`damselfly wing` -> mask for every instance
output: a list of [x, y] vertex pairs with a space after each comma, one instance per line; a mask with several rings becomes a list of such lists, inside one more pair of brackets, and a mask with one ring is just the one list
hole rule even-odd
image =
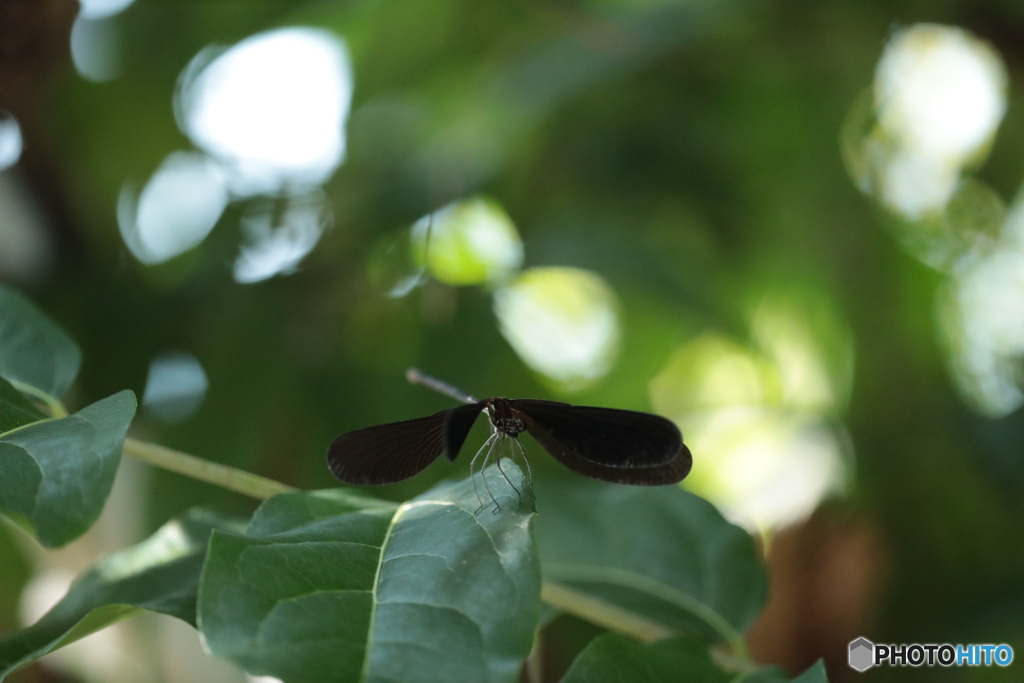
[[607, 482], [638, 485], [664, 485], [680, 482], [690, 471], [692, 458], [676, 425], [663, 417], [636, 411], [573, 405], [545, 400], [493, 398], [479, 400], [416, 370], [409, 370], [409, 379], [463, 401], [464, 405], [420, 418], [354, 430], [336, 438], [329, 447], [327, 464], [341, 482], [356, 485], [378, 485], [398, 482], [416, 475], [443, 453], [452, 461], [456, 459], [478, 414], [486, 410], [494, 431], [474, 460], [488, 447], [481, 468], [485, 467], [496, 447], [499, 467], [503, 442], [510, 440], [513, 457], [517, 447], [525, 459], [525, 451], [518, 442], [518, 435], [525, 431], [563, 465], [583, 475]]
[[328, 452], [328, 465], [335, 476], [344, 483], [355, 485], [378, 485], [398, 482], [414, 476], [434, 461], [442, 452], [446, 452], [450, 461], [455, 459], [478, 415], [484, 408], [483, 401], [442, 411], [425, 417], [353, 430], [338, 437], [331, 443]]

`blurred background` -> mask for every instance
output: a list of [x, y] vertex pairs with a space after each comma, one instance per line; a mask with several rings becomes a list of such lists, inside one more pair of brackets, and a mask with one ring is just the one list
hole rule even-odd
[[[141, 397], [134, 435], [309, 489], [334, 486], [323, 459], [330, 439], [348, 429], [440, 411], [451, 401], [403, 380], [411, 364], [480, 396], [536, 397], [657, 412], [677, 421], [695, 456], [687, 486], [759, 537], [771, 573], [772, 599], [748, 638], [755, 659], [798, 672], [823, 655], [833, 682], [857, 678], [846, 665], [846, 643], [860, 635], [877, 642], [1006, 643], [1024, 649], [1024, 198], [1024, 6], [1014, 0], [556, 0], [549, 2], [442, 0], [269, 0], [207, 3], [143, 0], [0, 0], [0, 278], [28, 293], [83, 346], [85, 367], [69, 399], [72, 409], [127, 387]], [[0, 525], [0, 631], [35, 621], [98, 554], [136, 542], [184, 508], [202, 503], [247, 513], [253, 502], [126, 460], [100, 525], [64, 550], [45, 554], [7, 524]], [[94, 636], [14, 675], [15, 681], [245, 682], [245, 675], [202, 654], [194, 631], [169, 619], [142, 617]], [[556, 676], [597, 629], [563, 616], [548, 628], [544, 666]], [[874, 669], [876, 680], [980, 681], [1012, 679], [1012, 669]], [[377, 492], [403, 499], [467, 468], [439, 461], [419, 478]], [[531, 443], [537, 477], [568, 478]]]

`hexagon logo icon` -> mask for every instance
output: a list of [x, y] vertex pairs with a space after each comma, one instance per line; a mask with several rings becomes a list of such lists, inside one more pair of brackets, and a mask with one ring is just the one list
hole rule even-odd
[[861, 637], [849, 643], [849, 649], [848, 660], [850, 667], [859, 672], [863, 672], [873, 666], [873, 656], [874, 644], [865, 638]]

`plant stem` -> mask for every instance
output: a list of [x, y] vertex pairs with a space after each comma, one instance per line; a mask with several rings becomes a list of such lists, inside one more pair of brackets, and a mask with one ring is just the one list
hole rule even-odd
[[[263, 500], [279, 494], [297, 492], [296, 488], [243, 470], [215, 463], [159, 445], [129, 437], [124, 440], [123, 453], [156, 467], [257, 499]], [[560, 610], [645, 643], [650, 643], [673, 636], [673, 631], [658, 623], [603, 600], [553, 581], [543, 581], [541, 595], [543, 601]], [[32, 387], [18, 383], [18, 388], [42, 400], [56, 419], [68, 414], [60, 401]], [[741, 660], [748, 660], [741, 640], [731, 643], [734, 655]]]
[[16, 380], [9, 380], [10, 384], [23, 393], [30, 395], [43, 402], [53, 417], [59, 419], [67, 416], [68, 413], [61, 401], [47, 393], [29, 384]]
[[258, 499], [266, 499], [278, 494], [296, 492], [296, 488], [249, 472], [207, 461], [185, 453], [147, 442], [126, 437], [123, 450], [125, 454], [154, 466], [232, 491]]
[[523, 677], [526, 683], [543, 683], [543, 632], [539, 630], [535, 633], [534, 643], [531, 651], [523, 665]]
[[644, 643], [652, 643], [672, 636], [674, 632], [659, 623], [645, 618], [611, 603], [552, 581], [543, 581], [541, 595], [543, 601], [554, 607], [595, 624], [621, 633]]
[[[231, 467], [210, 462], [185, 453], [133, 438], [125, 438], [123, 453], [154, 466], [261, 500], [280, 494], [296, 492], [296, 488], [258, 475]], [[651, 643], [673, 636], [674, 632], [666, 626], [611, 603], [554, 581], [543, 581], [541, 595], [543, 601], [562, 611], [645, 643]], [[733, 657], [740, 662], [749, 662], [742, 640], [730, 640]]]
[[660, 599], [690, 613], [713, 630], [728, 644], [737, 660], [749, 660], [743, 637], [724, 618], [709, 607], [681, 591], [669, 587], [646, 577], [609, 567], [574, 567], [555, 564], [548, 564], [546, 568], [548, 576], [556, 580], [571, 581], [575, 579], [589, 580], [633, 589]]

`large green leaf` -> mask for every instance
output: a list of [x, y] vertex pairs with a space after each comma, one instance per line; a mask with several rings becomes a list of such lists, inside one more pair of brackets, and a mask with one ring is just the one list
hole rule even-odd
[[677, 487], [639, 488], [580, 481], [570, 486], [538, 488], [541, 514], [538, 519], [537, 535], [545, 579], [561, 583], [657, 622], [676, 632], [694, 635], [712, 643], [725, 639], [742, 649], [741, 636], [761, 611], [767, 594], [767, 578], [749, 534], [726, 521], [710, 503]]
[[26, 384], [56, 398], [63, 396], [77, 375], [81, 359], [80, 350], [73, 340], [46, 316], [30, 301], [15, 290], [0, 284], [0, 376], [12, 381]]
[[725, 683], [732, 681], [747, 683], [828, 683], [823, 663], [819, 661], [804, 673], [792, 679], [781, 670], [775, 667], [760, 669], [743, 674], [725, 670], [712, 659], [706, 644], [686, 638], [678, 637], [647, 646], [618, 634], [606, 634], [595, 639], [578, 655], [561, 683], [674, 683], [681, 680], [690, 683]]
[[580, 653], [563, 679], [561, 683], [673, 683], [684, 680], [690, 683], [727, 683], [735, 678], [735, 674], [726, 672], [713, 662], [704, 643], [683, 638], [675, 638], [647, 646], [617, 634], [606, 634], [595, 639]]
[[400, 506], [358, 498], [342, 490], [280, 495], [260, 507], [245, 535], [214, 533], [203, 573], [199, 603], [199, 624], [210, 650], [253, 673], [274, 675], [290, 683], [334, 683], [364, 681], [477, 683], [515, 681], [530, 650], [539, 612], [540, 572], [532, 540], [533, 497], [518, 469], [508, 464], [504, 470], [523, 493], [521, 504], [495, 468], [486, 470], [487, 481], [501, 503], [501, 513], [493, 514], [489, 505], [475, 513], [479, 505], [471, 480], [433, 490]]
[[18, 390], [5, 380], [0, 377], [0, 435], [23, 426], [46, 419], [47, 415], [42, 412], [24, 397]]
[[137, 408], [134, 394], [126, 390], [95, 403], [68, 417], [30, 424], [0, 437], [0, 510], [30, 527], [43, 545], [51, 547], [67, 543], [84, 533], [99, 516], [113, 483], [127, 429]]
[[89, 571], [77, 579], [65, 597], [35, 624], [27, 628], [0, 638], [0, 680], [18, 667], [143, 609], [174, 616], [194, 624], [196, 599], [200, 573], [209, 535], [214, 528], [242, 528], [240, 523], [224, 519], [206, 511], [196, 510], [166, 524], [145, 542], [102, 559]]

